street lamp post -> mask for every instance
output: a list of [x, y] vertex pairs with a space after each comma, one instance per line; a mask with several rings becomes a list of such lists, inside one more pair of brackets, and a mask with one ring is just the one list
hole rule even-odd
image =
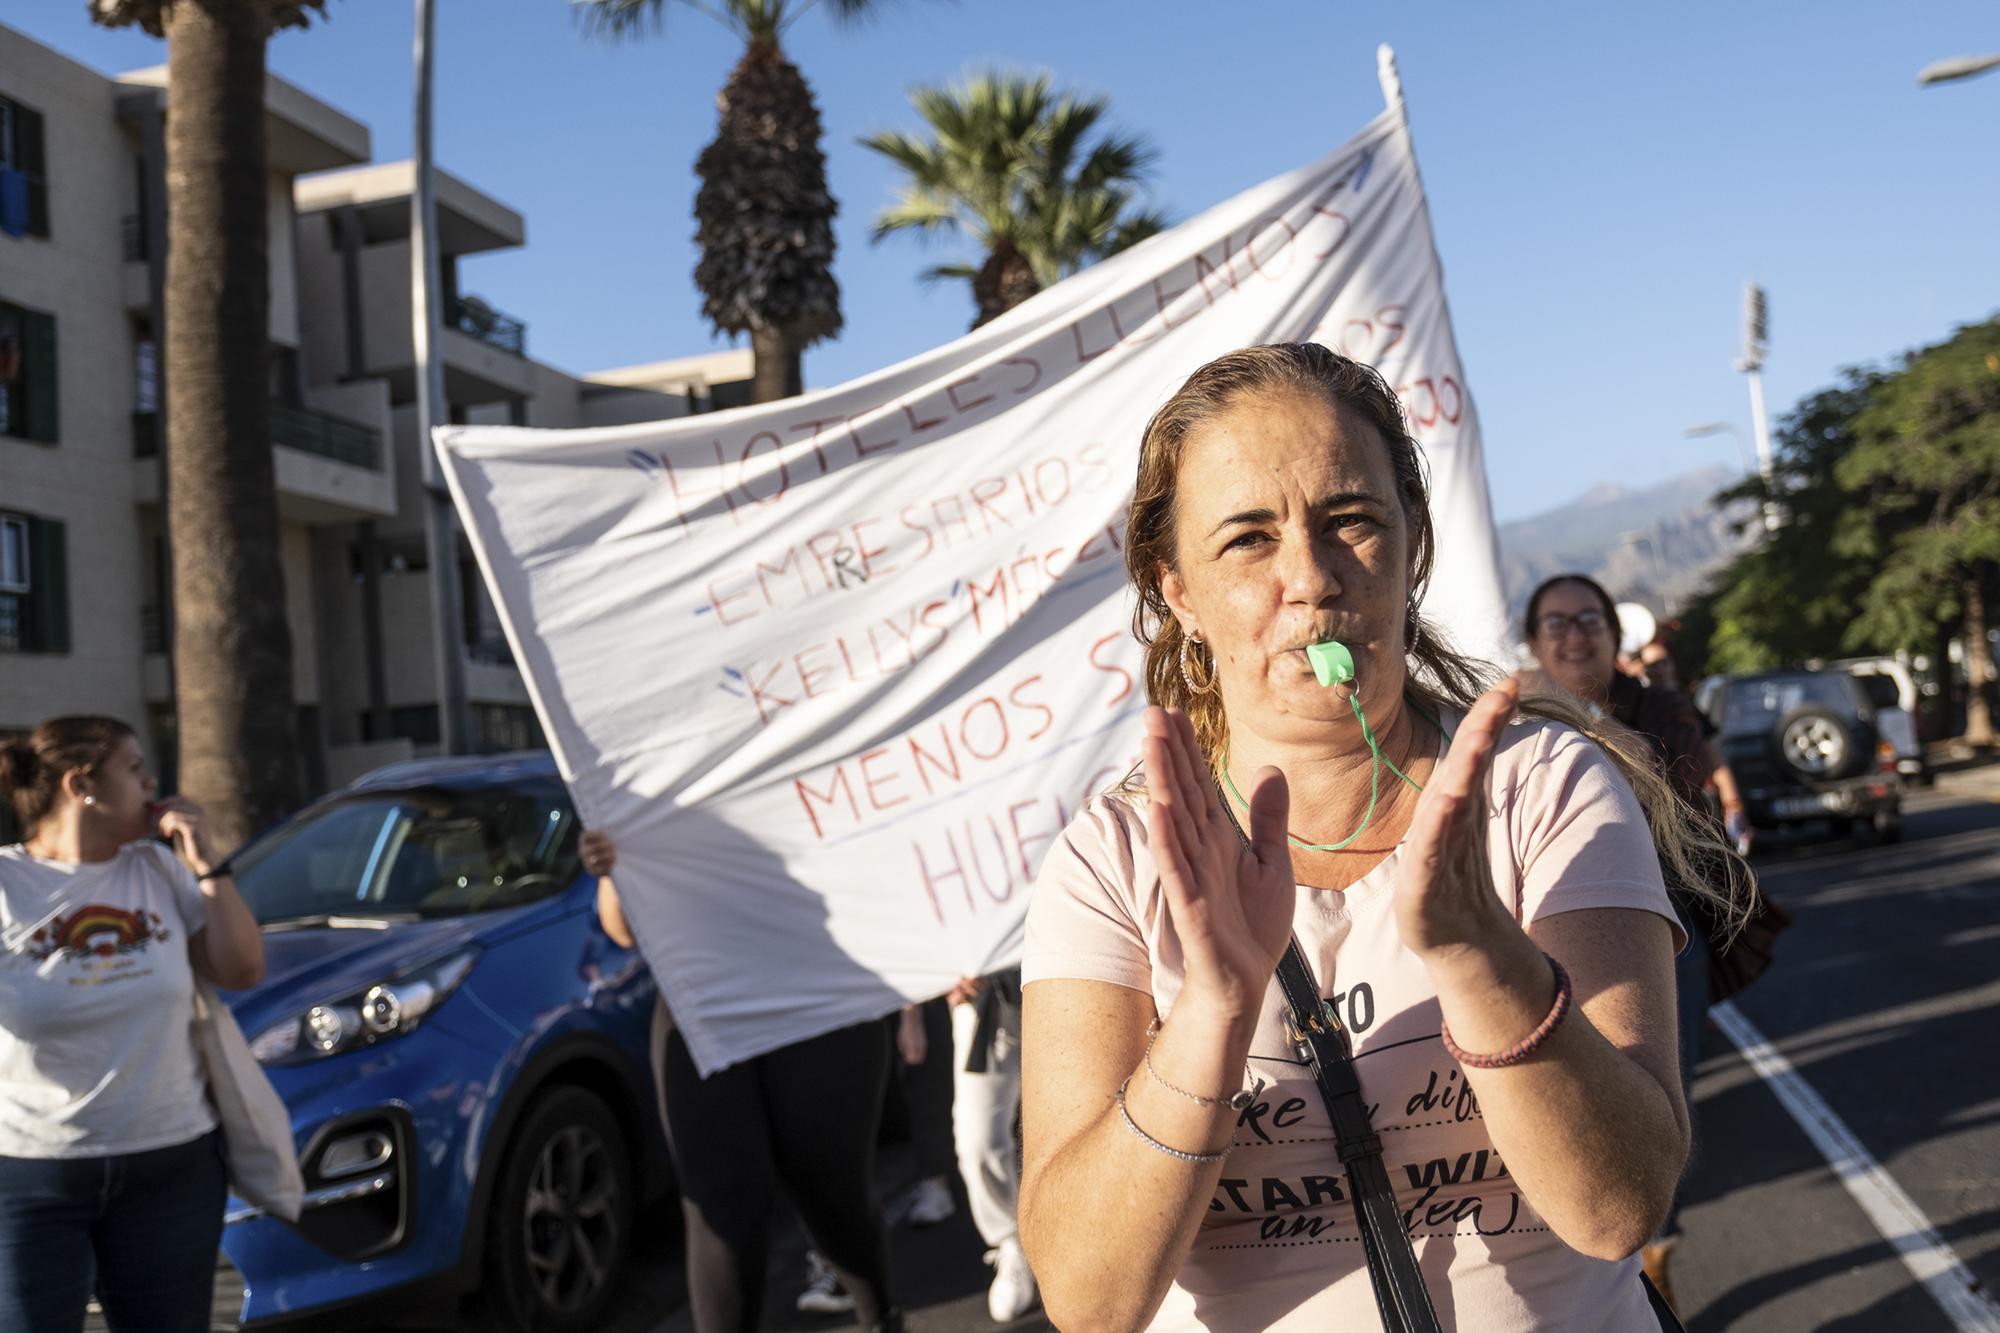
[[413, 154], [415, 180], [411, 200], [411, 302], [413, 347], [416, 365], [417, 446], [420, 452], [427, 553], [433, 606], [432, 651], [439, 712], [439, 742], [444, 754], [463, 754], [470, 750], [458, 560], [456, 512], [444, 480], [431, 432], [448, 417], [440, 344], [442, 324], [433, 148], [433, 103], [435, 19], [432, 0], [416, 0], [414, 53], [415, 77]]
[[[1764, 290], [1755, 283], [1746, 283], [1744, 294], [1744, 348], [1734, 367], [1747, 375], [1749, 385], [1753, 433], [1760, 472], [1768, 495], [1775, 495], [1774, 471], [1761, 375], [1767, 345], [1768, 307]], [[1767, 531], [1775, 531], [1780, 524], [1775, 499], [1767, 499], [1763, 509], [1764, 525]]]

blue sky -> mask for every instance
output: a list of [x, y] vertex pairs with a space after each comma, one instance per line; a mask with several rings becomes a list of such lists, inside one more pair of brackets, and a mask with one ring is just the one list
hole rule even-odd
[[[916, 128], [906, 89], [991, 64], [1051, 70], [1060, 81], [1109, 97], [1118, 125], [1148, 134], [1160, 151], [1155, 199], [1181, 218], [1338, 145], [1381, 109], [1372, 52], [1384, 40], [1398, 51], [1463, 358], [1484, 425], [1496, 513], [1504, 520], [1543, 509], [1603, 481], [1636, 484], [1736, 457], [1728, 436], [1685, 441], [1683, 426], [1723, 418], [1750, 429], [1744, 378], [1731, 370], [1745, 279], [1770, 289], [1772, 349], [1765, 377], [1774, 418], [1849, 364], [1883, 359], [2000, 308], [1999, 75], [1920, 90], [1916, 70], [1940, 56], [2000, 50], [2000, 10], [1963, 0], [1902, 7], [1877, 3], [1612, 5], [1186, 0], [896, 0], [873, 25], [841, 31], [821, 12], [806, 15], [786, 44], [820, 98], [839, 222], [846, 333], [807, 355], [808, 384], [827, 386], [957, 336], [971, 315], [963, 289], [919, 286], [918, 270], [950, 255], [903, 238], [873, 247], [866, 226], [894, 185], [890, 166], [853, 142], [878, 128]], [[715, 129], [714, 96], [741, 48], [707, 15], [676, 2], [659, 37], [615, 47], [582, 37], [561, 0], [439, 0], [439, 163], [527, 216], [527, 246], [466, 262], [465, 287], [528, 322], [530, 353], [573, 372], [688, 354], [722, 345], [701, 321], [692, 284], [692, 163]], [[329, 0], [324, 23], [273, 40], [272, 70], [370, 125], [378, 161], [409, 155], [411, 5], [405, 0]], [[8, 0], [4, 22], [106, 73], [163, 61], [163, 43], [90, 25], [85, 0]]]

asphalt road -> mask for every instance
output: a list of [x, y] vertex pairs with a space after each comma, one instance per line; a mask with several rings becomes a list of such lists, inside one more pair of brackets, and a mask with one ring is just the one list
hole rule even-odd
[[[1797, 913], [1771, 971], [1736, 1000], [1736, 1007], [1782, 1054], [1917, 1207], [1989, 1296], [2000, 1289], [2000, 1040], [2000, 768], [1951, 775], [1907, 800], [1905, 841], [1897, 846], [1800, 845], [1759, 857], [1763, 887]], [[1946, 1332], [1956, 1327], [1836, 1179], [1826, 1160], [1721, 1031], [1710, 1027], [1695, 1089], [1698, 1149], [1673, 1277], [1690, 1330]]]
[[[1904, 841], [1890, 847], [1824, 839], [1823, 828], [1769, 840], [1755, 857], [1764, 888], [1796, 913], [1771, 970], [1734, 1002], [1737, 1010], [1775, 1047], [1905, 1193], [1987, 1293], [2000, 1293], [2000, 974], [2000, 766], [1945, 775], [1935, 788], [1908, 796]], [[1698, 1141], [1672, 1278], [1689, 1332], [1953, 1333], [1956, 1326], [1840, 1182], [1832, 1166], [1722, 1031], [1710, 1026], [1694, 1091]], [[940, 1228], [894, 1232], [897, 1274], [913, 1327], [928, 1333], [988, 1331], [979, 1241], [962, 1214]], [[796, 1315], [791, 1306], [803, 1281], [802, 1251], [795, 1237], [780, 1244], [767, 1296], [765, 1327], [790, 1331], [844, 1327], [843, 1320]], [[635, 1313], [618, 1333], [684, 1333], [692, 1327], [683, 1309], [663, 1318]], [[1033, 1318], [1012, 1327], [1047, 1328]]]
[[[1764, 888], [1797, 914], [1770, 972], [1734, 1002], [1737, 1012], [1781, 1054], [1916, 1208], [1980, 1289], [1967, 1298], [1989, 1325], [1954, 1323], [1845, 1186], [1827, 1158], [1723, 1031], [1711, 1024], [1694, 1092], [1698, 1140], [1673, 1276], [1681, 1312], [1691, 1333], [1843, 1331], [1847, 1333], [1948, 1333], [2000, 1324], [2000, 1059], [2000, 765], [1943, 776], [1936, 788], [1909, 796], [1904, 841], [1891, 847], [1795, 838], [1761, 847], [1756, 858]], [[914, 1328], [930, 1333], [989, 1331], [980, 1243], [963, 1211], [932, 1229], [894, 1228], [896, 1285]], [[643, 1215], [617, 1316], [603, 1333], [687, 1333], [677, 1212], [669, 1205]], [[804, 1281], [803, 1241], [787, 1222], [775, 1236], [763, 1326], [792, 1333], [848, 1327], [848, 1319], [798, 1314], [792, 1305]], [[910, 1175], [905, 1156], [891, 1149], [879, 1174], [892, 1207]], [[1032, 1316], [1014, 1328], [1047, 1328]]]

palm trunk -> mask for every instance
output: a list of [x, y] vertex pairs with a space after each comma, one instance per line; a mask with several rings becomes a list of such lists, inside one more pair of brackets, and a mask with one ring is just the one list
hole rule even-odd
[[972, 286], [978, 313], [972, 326], [975, 330], [1040, 293], [1041, 288], [1030, 261], [1009, 240], [997, 241], [973, 279]]
[[1971, 746], [1990, 747], [1994, 742], [1991, 703], [1991, 691], [1993, 676], [1991, 651], [1987, 638], [1987, 620], [1980, 572], [1975, 569], [1966, 573], [1963, 582], [1965, 644], [1967, 679], [1967, 724], [1964, 738]]
[[780, 329], [762, 328], [752, 330], [753, 369], [752, 402], [767, 403], [799, 395], [802, 391], [802, 354], [798, 343]]
[[167, 139], [169, 218], [166, 287], [166, 465], [175, 611], [174, 653], [180, 786], [207, 805], [219, 846], [230, 847], [298, 807], [300, 788], [292, 683], [292, 652], [285, 612], [268, 397], [269, 286], [264, 125], [265, 15], [256, 0], [174, 4], [165, 11], [169, 56]]

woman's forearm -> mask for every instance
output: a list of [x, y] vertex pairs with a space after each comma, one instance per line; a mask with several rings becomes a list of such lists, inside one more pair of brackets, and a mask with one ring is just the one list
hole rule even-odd
[[1715, 784], [1720, 802], [1725, 812], [1743, 809], [1743, 801], [1732, 771], [1728, 764], [1722, 759], [1716, 746], [1711, 741], [1707, 747], [1711, 766], [1710, 779]]
[[264, 977], [265, 961], [260, 926], [234, 884], [233, 877], [225, 874], [202, 882], [205, 921], [202, 936], [205, 970], [210, 980], [224, 989], [241, 990], [257, 984]]
[[[1185, 1258], [1227, 1164], [1187, 1162], [1151, 1145], [1128, 1125], [1108, 1097], [1090, 1126], [1047, 1157], [1022, 1182], [1020, 1229], [1052, 1323], [1072, 1333], [1121, 1333], [1150, 1323]], [[1161, 1028], [1153, 1048], [1154, 1067], [1177, 1086], [1209, 1096], [1239, 1088], [1253, 1025], [1176, 1010]], [[1161, 1144], [1193, 1154], [1217, 1154], [1228, 1147], [1239, 1114], [1226, 1106], [1205, 1107], [1164, 1087], [1136, 1058], [1124, 1101], [1131, 1120]]]
[[600, 924], [612, 941], [623, 948], [633, 948], [635, 942], [618, 893], [610, 875], [599, 876], [596, 906]]
[[[1496, 1149], [1525, 1196], [1565, 1244], [1599, 1259], [1623, 1258], [1645, 1244], [1664, 1215], [1688, 1152], [1687, 1119], [1679, 1097], [1629, 1054], [1611, 1043], [1590, 1020], [1592, 1010], [1619, 1018], [1621, 1028], [1641, 1005], [1637, 984], [1627, 981], [1591, 993], [1582, 986], [1570, 1013], [1529, 1060], [1509, 1068], [1465, 1070]], [[1464, 1051], [1502, 1051], [1539, 1026], [1554, 998], [1554, 976], [1535, 941], [1510, 922], [1488, 947], [1427, 961], [1452, 1038]]]

